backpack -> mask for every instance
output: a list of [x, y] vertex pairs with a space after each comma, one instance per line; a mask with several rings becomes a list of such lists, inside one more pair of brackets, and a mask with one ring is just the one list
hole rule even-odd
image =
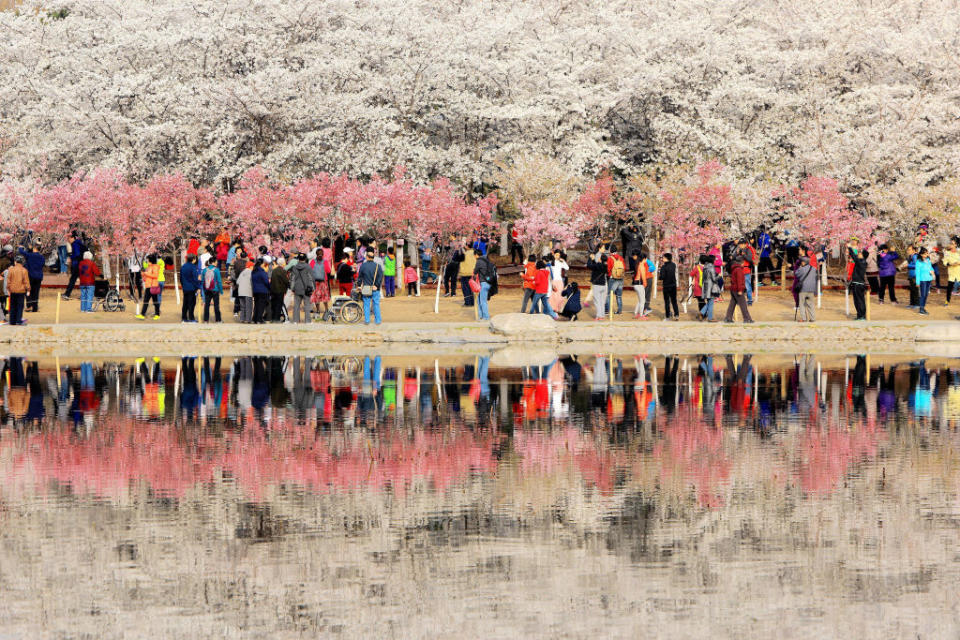
[[214, 291], [216, 288], [216, 278], [214, 272], [212, 268], [208, 268], [204, 270], [203, 278], [203, 282], [204, 290], [209, 291]]
[[491, 261], [489, 264], [490, 266], [488, 279], [487, 280], [490, 285], [490, 288], [488, 293], [488, 297], [491, 297], [497, 294], [499, 290], [498, 287], [498, 275], [496, 267]]
[[652, 259], [648, 257], [646, 261], [648, 272], [651, 275], [657, 271], [656, 263]]
[[318, 281], [325, 280], [327, 271], [323, 260], [318, 258], [313, 260], [310, 264], [313, 279]]
[[622, 279], [624, 275], [625, 270], [625, 266], [624, 262], [622, 258], [618, 256], [613, 258], [613, 263], [611, 271], [611, 278], [616, 279]]

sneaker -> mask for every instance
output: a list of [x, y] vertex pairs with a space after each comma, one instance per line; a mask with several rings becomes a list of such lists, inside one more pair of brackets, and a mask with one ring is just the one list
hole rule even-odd
[[134, 315], [136, 319], [143, 320], [145, 319], [145, 316], [141, 314]]
[[924, 309], [920, 309], [918, 312], [919, 314], [924, 315], [929, 315], [929, 312]]
[[64, 300], [72, 300], [72, 299], [69, 295], [63, 294], [61, 294], [61, 299]]
[[160, 318], [160, 316], [158, 315], [154, 315], [152, 319], [155, 320], [159, 320]]

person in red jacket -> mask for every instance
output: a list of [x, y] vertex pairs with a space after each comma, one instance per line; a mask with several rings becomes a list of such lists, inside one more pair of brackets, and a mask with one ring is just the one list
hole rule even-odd
[[746, 257], [742, 251], [738, 251], [733, 257], [731, 261], [730, 274], [730, 288], [731, 298], [724, 321], [728, 323], [733, 322], [734, 309], [739, 305], [744, 323], [753, 323], [748, 309], [746, 295], [746, 277], [749, 272], [748, 264]]
[[549, 296], [551, 285], [550, 271], [542, 260], [536, 262], [536, 271], [534, 283], [534, 293], [533, 302], [529, 313], [532, 314], [536, 313], [539, 306], [542, 313], [551, 316], [555, 321], [557, 318], [557, 314], [551, 307], [549, 301]]
[[79, 263], [78, 272], [81, 297], [81, 312], [93, 312], [93, 302], [95, 283], [96, 279], [101, 275], [101, 271], [93, 260], [93, 256], [90, 251], [86, 251], [83, 255], [83, 260]]

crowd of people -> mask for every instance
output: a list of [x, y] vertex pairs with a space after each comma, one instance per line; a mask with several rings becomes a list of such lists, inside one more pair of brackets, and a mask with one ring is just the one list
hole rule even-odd
[[[382, 323], [381, 300], [399, 295], [419, 296], [421, 284], [437, 284], [444, 297], [462, 296], [462, 306], [475, 309], [477, 320], [490, 319], [489, 299], [498, 293], [501, 281], [496, 262], [488, 254], [490, 239], [478, 232], [466, 237], [420, 243], [414, 261], [404, 257], [405, 247], [350, 234], [313, 240], [301, 251], [283, 251], [250, 244], [223, 231], [212, 238], [193, 237], [181, 251], [176, 285], [182, 293], [181, 322], [223, 322], [222, 297], [227, 294], [235, 321], [252, 325], [273, 322], [305, 323], [329, 317], [332, 298], [340, 295], [362, 303], [364, 323]], [[618, 242], [599, 238], [587, 242], [585, 261], [556, 244], [547, 251], [525, 254], [515, 231], [509, 241], [510, 260], [520, 272], [509, 284], [521, 287], [520, 313], [544, 314], [558, 321], [576, 321], [587, 308], [597, 321], [624, 313], [624, 292], [635, 294], [633, 319], [650, 320], [654, 296], [662, 295], [664, 319], [679, 320], [681, 306], [693, 306], [692, 318], [716, 322], [715, 305], [727, 304], [722, 320], [732, 322], [738, 308], [744, 323], [754, 322], [750, 312], [756, 289], [791, 273], [797, 322], [816, 320], [815, 298], [826, 284], [826, 249], [774, 237], [763, 227], [743, 238], [716, 245], [697, 256], [653, 252], [636, 223], [621, 229]], [[960, 289], [960, 251], [957, 238], [937, 243], [922, 224], [913, 243], [901, 252], [888, 245], [851, 239], [844, 248], [846, 271], [830, 275], [848, 289], [858, 321], [867, 318], [867, 295], [875, 295], [879, 304], [900, 304], [895, 286], [898, 275], [905, 277], [909, 294], [908, 308], [927, 316], [931, 292], [942, 288], [946, 306]], [[79, 288], [81, 313], [93, 313], [95, 286], [105, 277], [86, 238], [75, 232], [53, 254], [29, 238], [15, 249], [10, 243], [0, 248], [0, 313], [9, 324], [25, 324], [24, 313], [37, 311], [46, 267], [70, 274], [62, 299], [69, 300]], [[164, 291], [171, 286], [170, 254], [131, 254], [126, 261], [128, 295], [137, 302], [137, 318], [160, 320]], [[585, 267], [585, 295], [572, 275]]]

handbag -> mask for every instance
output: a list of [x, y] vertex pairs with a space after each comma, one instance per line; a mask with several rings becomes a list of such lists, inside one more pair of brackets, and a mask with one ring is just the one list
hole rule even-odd
[[159, 285], [155, 285], [155, 286], [150, 287], [149, 291], [151, 295], [155, 296], [160, 294], [161, 290], [160, 286]]
[[[374, 285], [369, 285], [365, 284], [361, 286], [361, 295], [364, 297], [369, 297], [373, 295], [374, 289]], [[375, 273], [373, 279], [374, 284], [377, 280], [377, 276], [379, 273], [379, 264], [377, 264], [375, 268]]]
[[481, 289], [480, 279], [478, 274], [472, 277], [469, 281], [469, 285], [470, 289], [473, 293], [479, 293]]

